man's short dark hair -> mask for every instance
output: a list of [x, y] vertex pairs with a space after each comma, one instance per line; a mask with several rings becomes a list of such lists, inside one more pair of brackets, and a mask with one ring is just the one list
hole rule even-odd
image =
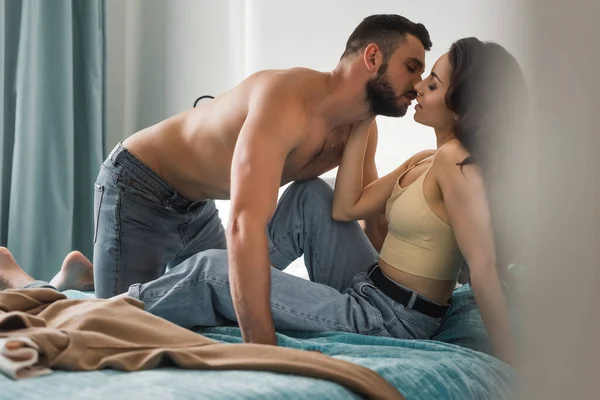
[[412, 35], [419, 39], [427, 51], [431, 49], [432, 44], [429, 33], [423, 24], [419, 23], [415, 23], [406, 18], [399, 15], [391, 14], [379, 14], [367, 17], [359, 24], [350, 36], [347, 42], [345, 51], [342, 56], [342, 58], [356, 54], [364, 49], [371, 43], [377, 44], [383, 53], [384, 61], [388, 60], [400, 44], [404, 42], [407, 34]]

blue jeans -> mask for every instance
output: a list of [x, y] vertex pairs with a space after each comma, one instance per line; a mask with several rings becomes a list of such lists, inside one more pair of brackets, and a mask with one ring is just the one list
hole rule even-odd
[[[338, 222], [331, 219], [332, 188], [321, 179], [314, 180], [292, 183], [284, 193], [268, 228], [271, 269], [271, 307], [276, 329], [320, 332], [337, 331], [402, 338], [430, 339], [440, 326], [441, 320], [418, 312], [396, 302], [384, 294], [374, 285], [369, 276], [379, 256], [357, 222]], [[132, 284], [127, 294], [142, 301], [149, 312], [186, 328], [230, 324], [236, 321], [228, 277], [228, 262], [226, 250], [212, 249], [192, 256], [152, 282]], [[310, 281], [282, 272], [288, 265], [303, 255]]]
[[96, 297], [107, 298], [127, 291], [131, 284], [150, 282], [162, 276], [168, 268], [174, 267], [192, 255], [208, 249], [226, 249], [225, 232], [213, 201], [195, 202], [187, 200], [159, 176], [119, 144], [114, 149], [102, 165], [95, 184], [94, 217], [94, 254], [93, 259]]
[[[378, 255], [357, 222], [338, 222], [331, 219], [332, 188], [321, 179], [291, 184], [283, 195], [268, 228], [271, 269], [271, 307], [276, 329], [320, 332], [337, 331], [411, 339], [430, 339], [439, 328], [441, 320], [421, 313], [392, 300], [375, 286], [369, 276], [378, 259]], [[193, 255], [158, 278], [149, 282], [132, 284], [127, 294], [143, 302], [147, 311], [181, 326], [188, 328], [228, 325], [235, 323], [236, 317], [229, 286], [227, 254], [225, 250], [213, 249]], [[310, 281], [282, 272], [288, 265], [303, 255]], [[29, 287], [48, 285], [43, 282], [33, 282]]]

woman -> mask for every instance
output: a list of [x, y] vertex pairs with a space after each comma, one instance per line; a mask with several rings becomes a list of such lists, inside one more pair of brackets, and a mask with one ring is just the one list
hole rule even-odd
[[[435, 129], [438, 149], [416, 154], [394, 171], [362, 189], [362, 165], [372, 120], [366, 120], [356, 127], [347, 144], [339, 170], [334, 193], [322, 180], [293, 183], [283, 195], [269, 226], [271, 264], [271, 312], [276, 329], [315, 331], [342, 331], [409, 339], [430, 339], [440, 326], [464, 259], [470, 265], [473, 289], [497, 357], [511, 363], [510, 345], [506, 307], [496, 268], [497, 262], [485, 184], [488, 175], [493, 133], [501, 134], [513, 117], [501, 106], [516, 103], [495, 95], [510, 87], [508, 80], [518, 68], [513, 58], [498, 45], [470, 38], [457, 41], [436, 63], [430, 76], [416, 86], [418, 104], [414, 119]], [[236, 320], [228, 279], [227, 254], [222, 250], [210, 250], [191, 257], [155, 281], [130, 286], [128, 295], [142, 301], [148, 311], [185, 327], [223, 325]], [[91, 264], [78, 253], [66, 261], [54, 283], [57, 288], [78, 288], [72, 282], [91, 282]], [[0, 287], [45, 286], [44, 282], [36, 283], [18, 267], [5, 248], [0, 254]], [[386, 211], [389, 222], [389, 231], [379, 256], [355, 220], [379, 215]], [[280, 271], [303, 253], [311, 282]], [[68, 278], [78, 272], [79, 278]]]
[[[333, 218], [342, 221], [367, 219], [385, 213], [389, 231], [382, 246], [378, 264], [371, 276], [376, 285], [392, 298], [399, 291], [413, 290], [441, 305], [448, 302], [455, 287], [463, 260], [469, 265], [471, 272], [470, 282], [493, 347], [498, 357], [506, 361], [511, 360], [507, 308], [496, 266], [508, 267], [498, 262], [486, 181], [493, 181], [492, 171], [500, 166], [494, 164], [502, 156], [499, 144], [511, 140], [505, 136], [520, 122], [522, 94], [524, 83], [516, 61], [498, 44], [484, 43], [474, 38], [467, 38], [455, 42], [448, 52], [437, 60], [430, 75], [416, 86], [417, 100], [414, 117], [415, 121], [435, 129], [437, 149], [416, 154], [394, 171], [362, 189], [363, 163], [370, 123], [368, 119], [347, 144], [336, 181], [333, 206]], [[494, 135], [505, 135], [499, 140], [494, 141]]]

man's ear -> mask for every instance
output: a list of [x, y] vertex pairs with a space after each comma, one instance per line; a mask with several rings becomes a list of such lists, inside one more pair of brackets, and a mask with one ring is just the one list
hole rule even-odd
[[363, 60], [366, 67], [370, 74], [376, 75], [378, 72], [383, 62], [383, 55], [380, 49], [377, 44], [371, 42], [365, 49], [363, 53]]

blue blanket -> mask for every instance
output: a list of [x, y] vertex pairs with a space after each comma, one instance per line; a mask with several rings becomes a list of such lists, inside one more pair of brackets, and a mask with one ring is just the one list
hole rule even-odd
[[[512, 397], [513, 371], [505, 364], [489, 355], [489, 343], [470, 288], [467, 284], [454, 292], [452, 308], [433, 341], [417, 340], [404, 340], [340, 333], [280, 332], [278, 340], [284, 346], [302, 349], [317, 349], [330, 356], [364, 366], [378, 372], [409, 399], [500, 399]], [[0, 399], [57, 399], [78, 398], [91, 400], [152, 398], [173, 399], [350, 399], [359, 397], [344, 387], [332, 382], [296, 376], [254, 371], [192, 371], [173, 368], [163, 368], [154, 370], [128, 373], [109, 370], [86, 372], [69, 372], [57, 371], [48, 376], [15, 382], [0, 375]], [[233, 343], [241, 341], [239, 329], [231, 327], [202, 329], [199, 333], [216, 340]], [[64, 293], [70, 298], [81, 298], [87, 294], [69, 291]]]

